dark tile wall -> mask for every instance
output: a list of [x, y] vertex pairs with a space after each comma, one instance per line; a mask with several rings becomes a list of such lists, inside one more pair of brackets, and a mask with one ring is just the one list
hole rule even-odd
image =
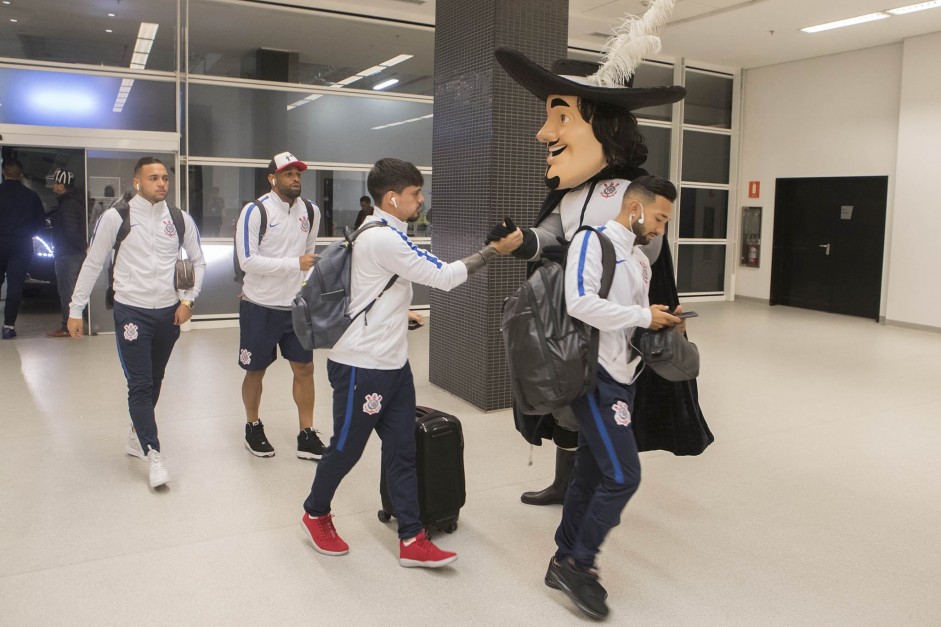
[[[545, 105], [509, 78], [496, 61], [492, 51], [499, 46], [513, 47], [544, 67], [565, 56], [568, 26], [568, 0], [438, 0], [436, 4], [434, 133], [433, 140], [433, 251], [438, 258], [450, 261], [466, 257], [481, 248], [490, 226], [509, 216], [519, 225], [531, 224], [546, 192], [543, 180], [546, 149], [534, 139], [545, 118]], [[512, 405], [502, 338], [499, 328], [502, 300], [519, 286], [525, 275], [525, 264], [512, 257], [496, 261], [450, 293], [432, 289], [431, 300], [433, 319], [430, 325], [430, 382], [485, 410], [497, 410]]]

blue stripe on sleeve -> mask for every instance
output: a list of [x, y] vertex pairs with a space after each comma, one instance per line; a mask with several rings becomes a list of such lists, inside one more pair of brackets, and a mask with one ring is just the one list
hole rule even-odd
[[[395, 232], [407, 243], [409, 247], [418, 257], [423, 258], [437, 267], [436, 268], [441, 269], [444, 264], [438, 259], [426, 250], [422, 249], [416, 245], [408, 238], [406, 234], [400, 231], [393, 226], [389, 225], [391, 229]], [[388, 224], [387, 220], [381, 219], [384, 223]]]
[[577, 277], [578, 290], [578, 294], [580, 297], [585, 295], [584, 286], [584, 269], [589, 239], [588, 232], [585, 232], [580, 252]]
[[249, 225], [250, 217], [252, 212], [256, 206], [254, 202], [251, 203], [245, 216], [243, 227], [244, 253], [245, 258], [250, 257], [250, 248]]
[[350, 427], [353, 408], [353, 403], [355, 390], [356, 376], [356, 369], [354, 366], [351, 370], [349, 384], [346, 411], [343, 424], [336, 448], [339, 451], [343, 451]]

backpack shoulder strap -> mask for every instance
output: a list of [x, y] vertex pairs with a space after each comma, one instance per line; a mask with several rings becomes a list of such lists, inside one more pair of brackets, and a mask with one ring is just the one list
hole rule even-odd
[[113, 245], [113, 249], [116, 254], [119, 249], [121, 244], [130, 232], [130, 219], [129, 215], [130, 209], [129, 205], [125, 204], [121, 204], [114, 207], [121, 217], [122, 221], [120, 226], [116, 234], [115, 241]]
[[185, 222], [182, 210], [176, 207], [167, 205], [178, 237], [179, 247], [182, 248], [184, 244], [185, 228], [186, 230]]
[[[351, 244], [349, 249], [352, 256], [352, 245], [355, 240], [362, 232], [370, 228], [385, 226], [389, 226], [388, 223], [382, 220], [374, 220], [364, 224], [358, 229], [346, 236], [347, 241]], [[386, 291], [392, 287], [400, 276], [394, 273], [381, 291], [367, 306], [352, 317], [351, 322], [357, 318], [360, 314], [365, 314], [374, 306], [376, 302]], [[351, 259], [350, 267], [352, 267], [352, 257]]]
[[313, 228], [314, 222], [314, 211], [312, 202], [307, 199], [302, 197], [302, 200], [306, 208], [309, 222], [310, 228]]
[[602, 273], [598, 296], [606, 299], [613, 281], [616, 263], [616, 254], [612, 241], [600, 230], [591, 226], [583, 225], [575, 232], [588, 231], [593, 231], [598, 237], [602, 254]]
[[263, 196], [258, 198], [253, 202], [259, 210], [260, 220], [258, 235], [258, 244], [260, 245], [261, 241], [265, 234], [267, 229], [267, 211], [264, 204]]

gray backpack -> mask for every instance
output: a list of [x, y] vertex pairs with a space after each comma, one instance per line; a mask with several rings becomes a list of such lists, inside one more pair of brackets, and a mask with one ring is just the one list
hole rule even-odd
[[[599, 336], [598, 330], [567, 314], [564, 292], [564, 266], [545, 258], [517, 291], [504, 300], [501, 325], [514, 401], [524, 414], [541, 415], [566, 406], [595, 389]], [[614, 247], [609, 238], [593, 227], [583, 226], [577, 231], [590, 230], [597, 235], [601, 244], [603, 268], [599, 296], [606, 299], [613, 280], [616, 262]]]
[[397, 280], [398, 275], [393, 275], [378, 296], [363, 309], [351, 317], [347, 312], [350, 296], [352, 253], [354, 241], [362, 232], [370, 228], [388, 226], [384, 221], [370, 221], [351, 233], [346, 229], [343, 239], [330, 244], [321, 255], [292, 303], [292, 321], [295, 333], [303, 347], [307, 350], [332, 347], [359, 315], [365, 315], [375, 303]]

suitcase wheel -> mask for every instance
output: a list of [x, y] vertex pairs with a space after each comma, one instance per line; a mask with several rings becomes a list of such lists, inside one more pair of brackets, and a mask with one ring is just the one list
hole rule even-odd
[[390, 521], [392, 517], [391, 513], [384, 510], [380, 509], [377, 513], [378, 520], [382, 523], [386, 523]]
[[458, 523], [457, 522], [453, 522], [444, 529], [445, 532], [449, 534], [454, 533], [458, 527]]

